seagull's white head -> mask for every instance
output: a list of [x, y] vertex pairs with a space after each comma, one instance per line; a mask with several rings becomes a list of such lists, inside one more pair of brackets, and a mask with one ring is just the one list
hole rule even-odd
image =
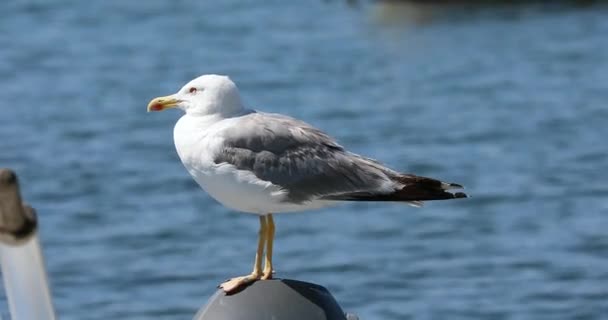
[[181, 109], [190, 115], [212, 115], [217, 114], [225, 116], [233, 115], [242, 111], [243, 107], [237, 87], [227, 76], [217, 75], [209, 74], [211, 75], [204, 75], [192, 80], [180, 89], [177, 93], [167, 96], [155, 98], [148, 105], [147, 111], [162, 111], [171, 108], [177, 108]]

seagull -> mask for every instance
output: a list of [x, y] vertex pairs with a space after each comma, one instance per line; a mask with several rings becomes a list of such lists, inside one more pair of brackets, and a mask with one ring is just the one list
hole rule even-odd
[[273, 274], [272, 254], [275, 230], [273, 214], [312, 210], [350, 201], [404, 202], [414, 206], [422, 206], [423, 201], [467, 198], [465, 193], [447, 191], [453, 189], [462, 189], [461, 185], [392, 170], [379, 162], [348, 151], [324, 132], [304, 122], [284, 115], [260, 112], [245, 107], [234, 82], [228, 76], [208, 74], [190, 81], [175, 94], [152, 99], [147, 106], [148, 112], [177, 108], [185, 113], [177, 122], [174, 128], [174, 142], [178, 155], [186, 169], [198, 184], [213, 198], [230, 209], [258, 215], [260, 226], [254, 266], [251, 274], [233, 278], [219, 285], [227, 294], [236, 292], [255, 281], [272, 279]]

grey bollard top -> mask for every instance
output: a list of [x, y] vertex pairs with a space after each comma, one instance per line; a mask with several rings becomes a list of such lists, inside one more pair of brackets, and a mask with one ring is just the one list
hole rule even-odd
[[218, 290], [209, 300], [207, 304], [195, 315], [194, 320], [331, 320], [344, 320], [357, 319], [351, 315], [347, 317], [329, 291], [325, 288], [316, 284], [288, 279], [257, 281], [236, 294], [226, 295], [222, 290]]

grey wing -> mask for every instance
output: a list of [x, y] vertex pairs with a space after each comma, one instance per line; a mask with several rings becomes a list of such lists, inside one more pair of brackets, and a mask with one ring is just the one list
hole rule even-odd
[[381, 189], [392, 182], [389, 177], [393, 172], [373, 160], [364, 158], [346, 151], [329, 136], [317, 129], [299, 120], [275, 114], [253, 113], [241, 117], [238, 121], [239, 129], [221, 132], [225, 139], [223, 148], [214, 158], [215, 163], [229, 163], [239, 169], [252, 171], [259, 179], [267, 181], [279, 186], [288, 193], [285, 201], [296, 203], [353, 192], [370, 192]]

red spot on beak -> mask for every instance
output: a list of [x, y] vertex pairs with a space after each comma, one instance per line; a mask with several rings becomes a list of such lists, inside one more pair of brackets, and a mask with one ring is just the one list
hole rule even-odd
[[154, 111], [158, 111], [163, 110], [163, 105], [159, 103], [157, 103], [153, 104], [150, 108], [150, 110]]

